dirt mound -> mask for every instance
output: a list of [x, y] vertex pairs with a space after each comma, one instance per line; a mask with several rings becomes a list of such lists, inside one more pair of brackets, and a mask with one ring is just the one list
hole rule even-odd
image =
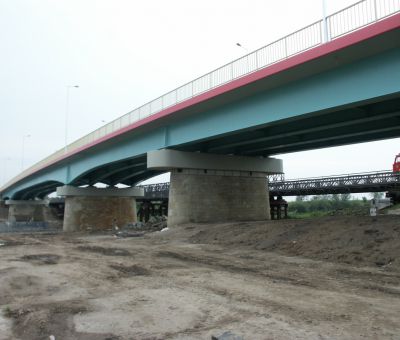
[[398, 216], [358, 217], [359, 218], [344, 217], [328, 217], [300, 220], [286, 220], [262, 222], [209, 225], [201, 226], [200, 231], [191, 237], [190, 241], [194, 243], [220, 244], [250, 247], [260, 250], [272, 251], [294, 256], [302, 256], [310, 258], [357, 265], [368, 265], [395, 269], [400, 271], [400, 220]]

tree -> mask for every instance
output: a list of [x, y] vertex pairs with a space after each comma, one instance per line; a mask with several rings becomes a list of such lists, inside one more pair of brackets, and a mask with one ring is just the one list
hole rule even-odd
[[350, 200], [351, 198], [351, 194], [349, 193], [344, 193], [340, 195], [340, 200], [344, 202], [346, 202]]
[[330, 200], [335, 201], [333, 202], [338, 202], [340, 201], [340, 197], [339, 194], [332, 194], [330, 198]]
[[370, 193], [371, 198], [376, 200], [379, 199], [383, 198], [384, 194], [383, 192], [372, 192], [374, 193]]

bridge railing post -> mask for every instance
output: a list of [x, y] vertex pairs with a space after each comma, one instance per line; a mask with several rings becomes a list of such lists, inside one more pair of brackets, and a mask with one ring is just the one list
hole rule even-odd
[[288, 56], [287, 41], [287, 37], [286, 36], [284, 40], [285, 53], [285, 57], [287, 60]]

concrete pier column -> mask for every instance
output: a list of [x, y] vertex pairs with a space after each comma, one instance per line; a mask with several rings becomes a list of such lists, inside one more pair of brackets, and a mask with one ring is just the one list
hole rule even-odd
[[147, 164], [149, 169], [163, 169], [171, 171], [168, 219], [168, 226], [193, 222], [212, 222], [270, 220], [270, 210], [267, 174], [283, 173], [282, 160], [271, 158], [248, 157], [184, 152], [169, 149], [149, 152], [147, 156]]
[[126, 224], [137, 221], [136, 210], [136, 197], [142, 197], [144, 194], [142, 188], [125, 188], [121, 189], [115, 188], [96, 188], [92, 187], [86, 188], [81, 188], [70, 186], [57, 187], [57, 194], [60, 196], [65, 196], [65, 205], [63, 227], [63, 231], [96, 230], [104, 230], [117, 226], [121, 227]]
[[8, 200], [4, 202], [8, 207], [8, 222], [44, 222], [45, 220], [44, 213], [44, 209], [46, 205], [46, 201], [42, 200]]
[[8, 220], [9, 208], [5, 203], [5, 201], [1, 200], [0, 201], [0, 221], [3, 221]]
[[193, 222], [213, 222], [265, 220], [270, 219], [270, 213], [269, 198], [266, 175], [262, 173], [236, 172], [230, 171], [213, 171], [208, 169], [206, 173], [198, 171], [183, 169], [181, 170], [175, 170], [171, 171], [169, 202], [168, 221], [168, 225], [175, 225]]

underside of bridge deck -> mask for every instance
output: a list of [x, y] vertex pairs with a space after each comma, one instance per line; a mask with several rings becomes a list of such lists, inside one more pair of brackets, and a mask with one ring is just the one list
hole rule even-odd
[[[153, 150], [168, 149], [215, 154], [260, 157], [299, 151], [400, 137], [400, 29], [397, 27], [360, 41], [355, 40], [350, 44], [340, 48], [332, 48], [329, 53], [313, 55], [313, 50], [307, 51], [311, 58], [292, 64], [290, 59], [282, 61], [282, 70], [269, 74], [268, 68], [253, 73], [255, 81], [243, 81], [244, 85], [232, 88], [202, 101], [177, 109], [134, 128], [113, 136], [56, 162], [12, 184], [2, 192], [3, 198], [23, 199], [40, 198], [53, 191], [58, 185], [67, 184], [76, 186], [89, 185], [99, 182], [112, 186], [120, 183], [132, 186], [163, 171], [147, 168], [146, 153]], [[316, 49], [329, 49], [329, 43]], [[266, 75], [256, 78], [258, 72]]]
[[281, 120], [249, 130], [238, 131], [227, 135], [219, 136], [200, 142], [188, 143], [175, 148], [184, 151], [197, 151], [221, 154], [226, 154], [256, 156], [267, 156], [292, 152], [357, 143], [397, 137], [400, 135], [400, 93], [385, 97], [375, 98], [369, 102], [359, 103], [311, 114], [299, 116], [294, 118]]

